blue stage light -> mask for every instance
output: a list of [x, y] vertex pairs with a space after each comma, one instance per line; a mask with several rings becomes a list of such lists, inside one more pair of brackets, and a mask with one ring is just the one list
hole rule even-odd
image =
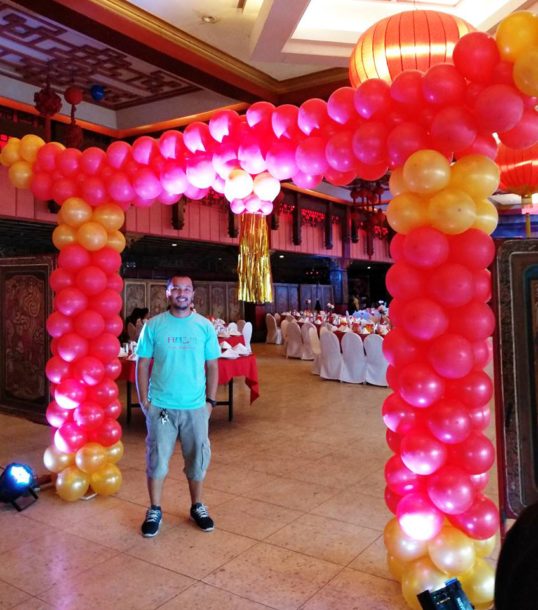
[[37, 500], [37, 496], [35, 489], [37, 483], [35, 475], [32, 469], [28, 465], [17, 463], [10, 463], [3, 471], [0, 477], [0, 502], [11, 503], [19, 512]]

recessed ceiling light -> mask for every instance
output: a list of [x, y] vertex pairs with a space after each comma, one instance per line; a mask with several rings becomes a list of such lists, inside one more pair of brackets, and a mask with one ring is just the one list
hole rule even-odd
[[283, 259], [284, 257], [284, 255], [282, 254], [278, 256], [280, 257], [278, 258]]
[[175, 243], [171, 243], [172, 248], [173, 247], [177, 247], [178, 244], [174, 242]]
[[370, 270], [371, 268], [371, 266], [367, 266], [367, 269]]
[[213, 24], [217, 22], [217, 18], [215, 16], [209, 15], [202, 15], [201, 17], [201, 21], [206, 24]]

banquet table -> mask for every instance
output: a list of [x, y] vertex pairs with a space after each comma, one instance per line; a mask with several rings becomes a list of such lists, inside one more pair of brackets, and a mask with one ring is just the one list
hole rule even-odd
[[[256, 358], [254, 354], [251, 354], [234, 359], [218, 358], [219, 385], [228, 384], [228, 395], [227, 400], [216, 401], [218, 406], [228, 406], [228, 420], [233, 421], [233, 401], [234, 397], [233, 384], [235, 377], [245, 377], [245, 383], [250, 389], [250, 405], [259, 397], [259, 389], [258, 374]], [[126, 381], [127, 407], [127, 424], [129, 424], [131, 419], [131, 412], [132, 408], [141, 406], [137, 403], [132, 401], [132, 384], [135, 383], [136, 365], [136, 359], [120, 358], [122, 366], [122, 371], [118, 379]]]

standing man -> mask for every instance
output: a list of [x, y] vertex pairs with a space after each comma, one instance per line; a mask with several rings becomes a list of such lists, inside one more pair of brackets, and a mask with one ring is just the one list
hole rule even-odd
[[208, 320], [192, 311], [194, 292], [192, 280], [187, 276], [175, 275], [167, 283], [166, 294], [171, 309], [147, 321], [143, 329], [137, 347], [136, 381], [139, 401], [146, 417], [147, 484], [151, 504], [141, 528], [143, 537], [152, 537], [158, 534], [162, 520], [161, 499], [164, 482], [177, 439], [180, 440], [184, 462], [184, 471], [188, 481], [191, 500], [190, 516], [202, 530], [208, 532], [215, 528], [202, 499], [203, 482], [211, 456], [208, 434], [208, 423], [215, 400], [218, 382], [218, 360], [220, 349], [214, 328]]

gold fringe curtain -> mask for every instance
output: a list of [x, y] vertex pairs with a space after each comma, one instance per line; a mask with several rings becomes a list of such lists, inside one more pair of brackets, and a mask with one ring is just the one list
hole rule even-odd
[[272, 280], [269, 255], [268, 231], [266, 217], [255, 214], [244, 214], [239, 218], [241, 223], [238, 265], [239, 286], [238, 293], [238, 300], [257, 303], [271, 302], [273, 298], [272, 291]]

